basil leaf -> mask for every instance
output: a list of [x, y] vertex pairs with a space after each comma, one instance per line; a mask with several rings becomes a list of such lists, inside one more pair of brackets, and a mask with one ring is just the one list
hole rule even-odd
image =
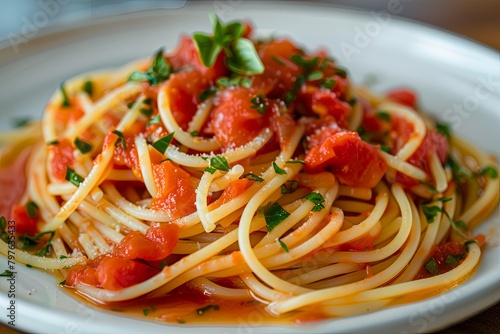
[[443, 135], [449, 140], [451, 137], [452, 133], [450, 128], [448, 124], [440, 122], [436, 122], [435, 125], [437, 132], [442, 134]]
[[477, 240], [473, 239], [471, 240], [467, 240], [464, 244], [466, 251], [469, 252], [469, 245], [471, 244], [475, 244], [473, 243], [477, 244], [478, 242]]
[[151, 116], [153, 112], [153, 110], [151, 109], [141, 108], [140, 110], [141, 114], [142, 114], [147, 117]]
[[210, 164], [212, 168], [223, 171], [229, 171], [230, 169], [230, 167], [227, 161], [224, 157], [220, 156], [215, 156], [210, 159]]
[[217, 169], [210, 167], [208, 167], [203, 170], [206, 172], [210, 172], [208, 173], [213, 174], [215, 173]]
[[42, 257], [47, 255], [48, 254], [50, 245], [55, 233], [54, 231], [44, 231], [46, 232], [41, 232], [37, 234], [38, 235], [32, 237], [28, 235], [21, 236], [19, 240], [22, 242], [22, 248], [24, 249], [28, 249], [33, 247], [39, 244], [39, 240], [45, 235], [50, 235], [49, 239], [48, 240], [44, 245], [36, 254], [37, 256], [41, 256]]
[[336, 67], [335, 70], [337, 75], [343, 78], [346, 78], [347, 76], [347, 71], [345, 69], [338, 67]]
[[159, 124], [161, 121], [161, 119], [159, 115], [157, 115], [153, 117], [147, 122], [146, 126], [149, 126], [153, 124]]
[[457, 183], [462, 184], [466, 182], [468, 178], [472, 178], [472, 173], [467, 169], [466, 169], [461, 166], [450, 156], [449, 155], [446, 164], [451, 168], [452, 172], [453, 178]]
[[38, 216], [38, 206], [35, 202], [31, 201], [30, 201], [26, 204], [27, 212], [27, 213], [30, 218], [34, 218]]
[[84, 178], [79, 175], [71, 168], [67, 166], [66, 169], [66, 174], [65, 179], [73, 184], [78, 187], [84, 180]]
[[173, 138], [174, 134], [174, 132], [171, 133], [165, 136], [158, 140], [154, 143], [152, 145], [156, 150], [163, 154], [165, 154], [165, 153]]
[[115, 130], [111, 132], [119, 137], [117, 141], [115, 142], [115, 146], [119, 146], [121, 144], [123, 149], [127, 151], [126, 140], [123, 134], [123, 133], [117, 130]]
[[257, 53], [252, 41], [245, 38], [239, 38], [235, 43], [232, 48], [232, 55], [226, 59], [228, 68], [233, 72], [239, 74], [247, 75], [260, 74], [264, 72], [264, 66]]
[[82, 89], [88, 96], [92, 96], [93, 92], [93, 85], [92, 81], [88, 80], [84, 82], [82, 86]]
[[459, 263], [459, 261], [465, 257], [465, 254], [446, 254], [445, 264], [450, 267], [453, 268], [455, 268]]
[[263, 95], [260, 95], [253, 97], [250, 101], [252, 105], [251, 107], [252, 109], [256, 109], [259, 113], [259, 114], [263, 115], [265, 113], [266, 109], [266, 99]]
[[306, 69], [314, 67], [317, 63], [318, 61], [318, 57], [315, 57], [310, 59], [306, 59], [302, 56], [297, 54], [291, 56], [291, 60], [296, 64]]
[[295, 192], [298, 189], [299, 185], [297, 181], [295, 180], [290, 180], [280, 186], [281, 194], [287, 194]]
[[498, 173], [497, 169], [492, 166], [485, 166], [481, 168], [480, 169], [477, 174], [479, 175], [486, 176], [492, 179], [494, 179], [498, 177]]
[[277, 203], [273, 202], [268, 205], [263, 210], [267, 228], [269, 232], [270, 232], [290, 215], [286, 210]]
[[263, 182], [264, 180], [264, 179], [252, 173], [248, 173], [246, 174], [245, 174], [241, 177], [245, 178], [250, 179], [248, 180], [259, 182]]
[[323, 202], [324, 204], [325, 199], [323, 197], [320, 193], [313, 192], [303, 197], [304, 198], [310, 201], [315, 205], [312, 209], [313, 212], [321, 211], [324, 207]]
[[159, 49], [156, 54], [150, 67], [145, 73], [136, 71], [129, 76], [128, 81], [148, 81], [152, 85], [156, 85], [168, 79], [173, 71], [171, 66], [166, 61], [163, 55], [163, 49]]
[[282, 240], [278, 239], [277, 240], [283, 250], [287, 253], [289, 253], [289, 250], [287, 246]]
[[273, 167], [273, 168], [276, 174], [282, 175], [287, 174], [285, 170], [280, 168], [275, 162], [272, 163]]
[[386, 122], [390, 122], [391, 120], [391, 115], [388, 113], [384, 111], [380, 111], [376, 113], [376, 117], [379, 119], [386, 121]]
[[323, 78], [323, 73], [320, 71], [314, 71], [310, 73], [309, 73], [307, 77], [308, 80], [310, 81], [314, 81], [319, 80]]
[[437, 206], [430, 206], [422, 205], [422, 210], [428, 222], [429, 223], [433, 223], [437, 214], [437, 213], [442, 212], [442, 209]]
[[211, 96], [215, 95], [217, 92], [218, 91], [216, 87], [212, 86], [211, 87], [205, 90], [200, 93], [198, 98], [200, 102], [204, 102], [206, 100]]
[[324, 88], [329, 90], [333, 88], [336, 82], [333, 78], [329, 78], [324, 80], [320, 83], [320, 88]]
[[74, 142], [77, 149], [83, 154], [89, 153], [92, 149], [92, 145], [82, 140], [81, 140], [77, 137], [76, 137]]
[[437, 263], [435, 259], [431, 257], [425, 262], [424, 267], [426, 271], [432, 275], [437, 275], [439, 272], [439, 268]]
[[67, 93], [65, 88], [65, 84], [63, 83], [61, 83], [60, 88], [62, 95], [63, 99], [61, 105], [63, 107], [69, 107], [70, 105], [70, 101]]
[[305, 161], [297, 159], [293, 160], [289, 160], [285, 162], [288, 164], [300, 164], [305, 165]]
[[193, 33], [193, 39], [198, 50], [202, 64], [208, 68], [213, 66], [219, 54], [222, 50], [222, 48], [215, 39], [202, 33]]
[[386, 145], [382, 144], [381, 143], [380, 148], [381, 150], [387, 153], [390, 153], [390, 147]]

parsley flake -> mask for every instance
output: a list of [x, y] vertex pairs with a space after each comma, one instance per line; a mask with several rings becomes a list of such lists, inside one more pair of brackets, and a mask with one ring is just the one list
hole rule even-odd
[[31, 201], [29, 201], [26, 205], [28, 215], [30, 218], [34, 218], [38, 216], [38, 206], [35, 202]]
[[84, 180], [85, 179], [78, 174], [71, 168], [68, 165], [66, 168], [66, 174], [65, 179], [73, 184], [78, 187]]
[[267, 105], [266, 98], [262, 95], [258, 95], [254, 97], [253, 97], [250, 101], [252, 105], [251, 108], [257, 110], [259, 114], [263, 115], [265, 113], [266, 109], [266, 103]]
[[156, 150], [163, 154], [165, 154], [165, 153], [173, 138], [174, 134], [174, 132], [172, 132], [158, 140], [154, 143], [152, 145]]
[[273, 162], [273, 164], [272, 162], [273, 168], [276, 174], [282, 175], [287, 174], [285, 170], [280, 168], [276, 163], [277, 162]]
[[266, 225], [269, 232], [270, 232], [290, 215], [282, 206], [275, 202], [273, 202], [265, 206], [263, 210]]
[[427, 272], [432, 275], [437, 275], [439, 271], [439, 268], [436, 260], [432, 257], [425, 262], [424, 267]]
[[289, 194], [294, 192], [298, 189], [299, 185], [299, 183], [295, 180], [290, 180], [283, 184], [282, 183], [280, 190], [282, 195], [283, 194]]
[[88, 96], [92, 96], [93, 92], [93, 85], [92, 81], [88, 80], [84, 82], [82, 86], [82, 89]]
[[304, 198], [310, 201], [315, 205], [312, 209], [313, 212], [321, 211], [324, 207], [323, 202], [324, 204], [325, 199], [324, 198], [320, 193], [312, 192], [303, 197]]
[[115, 142], [115, 146], [119, 146], [121, 144], [123, 149], [127, 151], [126, 140], [123, 134], [123, 133], [117, 130], [115, 130], [111, 132], [119, 137], [117, 141]]
[[92, 145], [76, 137], [74, 143], [77, 149], [83, 154], [89, 153], [92, 149]]
[[246, 174], [245, 174], [241, 177], [245, 178], [250, 179], [248, 180], [259, 182], [263, 182], [264, 180], [264, 179], [252, 173], [248, 173]]
[[287, 253], [289, 253], [289, 250], [287, 246], [282, 240], [278, 239], [276, 239], [280, 245], [283, 250]]

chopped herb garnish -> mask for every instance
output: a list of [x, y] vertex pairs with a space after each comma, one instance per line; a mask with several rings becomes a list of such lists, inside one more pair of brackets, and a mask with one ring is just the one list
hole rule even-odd
[[285, 162], [288, 164], [300, 164], [305, 165], [305, 161], [297, 159], [293, 160], [289, 160]]
[[259, 182], [263, 182], [264, 180], [264, 179], [252, 173], [248, 173], [246, 174], [245, 174], [241, 177], [245, 178], [250, 179], [248, 180]]
[[136, 102], [137, 101], [132, 101], [128, 103], [127, 104], [127, 108], [129, 109], [133, 107]]
[[348, 102], [351, 107], [353, 107], [358, 101], [359, 100], [355, 97], [352, 97]]
[[69, 107], [70, 105], [70, 103], [68, 95], [66, 91], [64, 83], [61, 83], [60, 88], [63, 99], [61, 105], [63, 107]]
[[204, 169], [204, 171], [210, 173], [210, 174], [214, 174], [217, 170], [217, 169], [210, 167], [208, 167]]
[[336, 82], [335, 79], [331, 78], [327, 78], [321, 82], [319, 86], [320, 88], [324, 88], [329, 90], [333, 88]]
[[273, 168], [276, 174], [282, 175], [287, 174], [285, 170], [280, 168], [275, 162], [272, 163], [273, 167]]
[[381, 144], [380, 147], [381, 150], [387, 153], [390, 153], [390, 147], [387, 145]]
[[289, 253], [289, 250], [287, 246], [282, 240], [278, 239], [277, 240], [283, 250], [287, 253]]
[[281, 190], [281, 194], [287, 194], [295, 192], [298, 188], [299, 187], [299, 183], [295, 180], [290, 180], [283, 184], [282, 183], [280, 190]]
[[145, 72], [141, 72], [135, 71], [129, 76], [128, 81], [148, 81], [152, 85], [156, 85], [168, 79], [172, 73], [172, 68], [170, 64], [166, 61], [163, 55], [163, 49], [157, 50], [157, 52], [150, 68]]
[[275, 62], [281, 66], [285, 66], [285, 63], [281, 60], [275, 56], [273, 55], [271, 59]]
[[466, 251], [469, 252], [469, 245], [476, 243], [475, 244], [479, 243], [476, 241], [478, 240], [472, 239], [474, 240], [467, 240], [464, 244]]
[[465, 254], [448, 254], [446, 255], [445, 264], [448, 266], [452, 268], [455, 268], [459, 263], [459, 261], [465, 257]]
[[477, 173], [477, 175], [486, 176], [492, 179], [494, 179], [498, 177], [498, 173], [497, 169], [492, 166], [487, 166], [480, 168], [480, 169]]
[[147, 117], [151, 116], [153, 112], [153, 110], [152, 109], [142, 108], [140, 109], [140, 113]]
[[122, 148], [127, 151], [126, 140], [123, 134], [123, 133], [117, 130], [115, 130], [111, 132], [119, 137], [117, 141], [115, 142], [115, 146], [119, 146], [121, 143]]
[[143, 309], [143, 312], [144, 316], [148, 316], [150, 310], [148, 309]]
[[282, 206], [275, 202], [271, 202], [273, 203], [268, 204], [263, 210], [264, 215], [268, 231], [270, 232], [290, 215]]
[[161, 270], [169, 265], [168, 264], [166, 261], [162, 261], [160, 264], [158, 269]]
[[465, 183], [468, 178], [472, 177], [472, 173], [469, 170], [462, 167], [450, 156], [449, 155], [446, 164], [451, 168], [452, 172], [453, 178], [457, 183], [461, 184]]
[[158, 140], [154, 143], [152, 145], [156, 150], [163, 154], [165, 154], [165, 153], [173, 138], [174, 134], [174, 132], [172, 132]]
[[210, 158], [210, 165], [211, 167], [217, 169], [215, 170], [228, 171], [230, 170], [230, 167], [226, 159], [222, 156], [217, 155], [217, 156]]
[[44, 236], [46, 235], [50, 235], [49, 239], [45, 244], [36, 254], [36, 255], [41, 257], [46, 256], [49, 251], [49, 248], [51, 244], [51, 242], [56, 232], [52, 231], [44, 231], [46, 232], [41, 232], [36, 235], [32, 237], [28, 235], [21, 236], [19, 239], [22, 243], [22, 248], [25, 249], [29, 249], [39, 244], [39, 240]]
[[190, 132], [190, 135], [194, 137], [198, 136], [199, 134], [199, 132], [197, 131], [194, 131]]
[[345, 69], [338, 67], [336, 67], [335, 70], [337, 75], [343, 78], [346, 78], [347, 77], [347, 73]]
[[437, 206], [430, 206], [422, 205], [422, 210], [424, 214], [426, 217], [428, 223], [433, 223], [437, 214], [440, 212], [442, 212], [442, 209]]
[[448, 140], [451, 138], [451, 130], [448, 124], [439, 122], [436, 122], [435, 126], [438, 133], [440, 133], [445, 136]]
[[92, 145], [76, 137], [74, 142], [77, 149], [83, 154], [89, 153], [92, 149]]
[[57, 140], [53, 140], [49, 142], [48, 141], [46, 145], [50, 146], [53, 145], [58, 145], [59, 143], [59, 141]]
[[432, 275], [437, 275], [439, 271], [439, 268], [437, 263], [435, 259], [431, 257], [425, 262], [424, 267], [426, 271]]
[[77, 174], [73, 169], [68, 166], [66, 168], [66, 174], [65, 179], [73, 184], [78, 187], [84, 180], [84, 178]]
[[64, 286], [66, 285], [66, 280], [62, 280], [64, 281], [59, 282], [59, 285]]
[[218, 310], [220, 309], [219, 305], [210, 305], [212, 304], [205, 306], [196, 310], [196, 312], [198, 315], [202, 315], [206, 312], [211, 309]]
[[29, 201], [26, 205], [28, 215], [30, 218], [34, 218], [38, 216], [38, 206], [35, 202], [31, 201]]
[[251, 82], [250, 78], [246, 77], [239, 76], [235, 76], [230, 78], [226, 77], [220, 77], [216, 80], [217, 86], [225, 88], [233, 86], [242, 86], [248, 88], [250, 88], [251, 84]]
[[320, 193], [312, 192], [303, 197], [304, 198], [310, 201], [315, 205], [312, 209], [313, 212], [321, 211], [324, 207], [323, 202], [324, 204], [325, 199], [323, 197]]
[[308, 80], [310, 81], [314, 81], [319, 80], [323, 78], [323, 73], [320, 71], [314, 71], [310, 73], [309, 73], [307, 77]]
[[88, 80], [84, 82], [82, 86], [82, 89], [88, 96], [92, 96], [93, 92], [93, 85], [92, 81]]
[[24, 118], [22, 119], [18, 119], [14, 121], [14, 127], [17, 128], [23, 127], [30, 123], [31, 119], [29, 118]]
[[224, 51], [226, 55], [226, 65], [233, 73], [249, 75], [258, 74], [264, 72], [264, 67], [254, 47], [253, 42], [243, 37], [244, 27], [240, 22], [231, 22], [224, 25], [216, 15], [209, 15], [214, 27], [213, 36], [202, 33], [197, 33], [193, 34], [193, 39], [198, 50], [202, 63], [207, 67], [212, 67], [216, 60], [220, 52]]
[[286, 93], [284, 99], [284, 101], [287, 107], [295, 100], [297, 93], [304, 83], [305, 81], [305, 76], [303, 75], [299, 75], [295, 81], [291, 91]]
[[259, 114], [263, 115], [265, 113], [266, 109], [266, 98], [262, 95], [258, 95], [254, 97], [250, 100], [250, 101], [252, 105], [251, 107], [252, 109], [256, 109], [259, 113]]
[[60, 258], [61, 259], [65, 259], [68, 257], [64, 255], [60, 255], [59, 259]]
[[215, 86], [211, 86], [211, 87], [205, 90], [200, 93], [198, 98], [200, 102], [204, 102], [205, 101], [210, 97], [216, 94], [218, 90], [217, 89]]
[[157, 115], [153, 117], [147, 122], [146, 126], [149, 126], [153, 124], [159, 124], [161, 121], [160, 115]]
[[429, 181], [419, 181], [419, 183], [427, 187], [429, 191], [433, 194], [436, 194], [438, 192], [436, 188], [433, 186], [429, 184], [433, 181], [431, 180], [427, 180]]
[[312, 68], [312, 67], [316, 66], [316, 65], [318, 61], [318, 57], [315, 57], [310, 59], [306, 59], [302, 56], [297, 54], [291, 56], [291, 60], [296, 64], [306, 69]]
[[376, 113], [376, 117], [381, 120], [388, 122], [392, 121], [391, 120], [391, 115], [388, 113], [384, 111], [380, 111]]
[[15, 273], [9, 270], [6, 270], [2, 273], [0, 273], [0, 277], [12, 277]]

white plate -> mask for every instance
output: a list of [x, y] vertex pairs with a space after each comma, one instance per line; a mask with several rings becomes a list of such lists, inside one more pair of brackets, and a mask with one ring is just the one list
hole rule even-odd
[[[401, 85], [415, 88], [419, 93], [423, 107], [454, 125], [454, 130], [488, 151], [500, 156], [500, 112], [500, 64], [499, 53], [474, 43], [431, 28], [391, 18], [377, 19], [373, 14], [342, 10], [332, 7], [308, 5], [233, 1], [217, 1], [194, 5], [179, 10], [146, 12], [83, 24], [71, 30], [41, 36], [18, 46], [18, 54], [9, 46], [0, 50], [0, 75], [2, 86], [0, 93], [0, 126], [5, 129], [11, 118], [32, 115], [39, 117], [51, 93], [66, 79], [81, 72], [106, 67], [118, 66], [136, 58], [150, 56], [159, 46], [174, 47], [180, 32], [207, 31], [211, 28], [206, 12], [215, 12], [225, 20], [251, 18], [262, 33], [276, 32], [291, 37], [310, 51], [324, 46], [348, 69], [356, 82], [360, 83], [372, 74], [378, 79], [372, 88], [380, 91]], [[500, 257], [498, 213], [479, 229], [489, 235], [489, 243], [477, 272], [461, 286], [443, 295], [413, 304], [390, 308], [364, 315], [328, 321], [306, 327], [288, 326], [261, 326], [257, 319], [247, 319], [231, 326], [203, 327], [203, 333], [255, 333], [394, 332], [429, 332], [462, 320], [500, 300], [500, 277], [496, 269]], [[78, 333], [135, 333], [139, 332], [192, 333], [201, 329], [187, 326], [175, 326], [137, 320], [99, 311], [80, 304], [56, 287], [57, 280], [49, 274], [17, 265], [16, 305], [17, 309], [16, 328], [31, 332]], [[0, 285], [1, 322], [7, 322], [4, 307], [8, 304], [6, 279], [1, 278]], [[0, 271], [6, 269], [7, 261], [3, 256], [0, 260]], [[453, 109], [455, 105], [462, 108], [462, 112]]]

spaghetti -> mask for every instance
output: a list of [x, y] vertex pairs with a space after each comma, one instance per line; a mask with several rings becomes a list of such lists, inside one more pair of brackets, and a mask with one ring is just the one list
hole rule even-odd
[[[41, 123], [31, 123], [21, 130], [3, 134], [2, 169], [12, 163], [23, 147], [31, 151], [26, 163], [26, 188], [24, 194], [3, 211], [0, 253], [7, 255], [10, 245], [18, 247], [16, 260], [36, 268], [59, 270], [65, 279], [61, 284], [96, 302], [111, 305], [141, 298], [151, 305], [177, 305], [176, 296], [206, 295], [202, 302], [186, 304], [182, 312], [169, 307], [152, 309], [161, 319], [185, 321], [212, 308], [223, 313], [222, 301], [262, 306], [269, 315], [300, 319], [348, 316], [410, 301], [407, 296], [416, 295], [425, 298], [454, 286], [469, 277], [479, 263], [484, 236], [473, 234], [473, 228], [497, 207], [499, 185], [496, 162], [484, 152], [450, 132], [448, 127], [423, 114], [417, 107], [416, 95], [409, 90], [397, 90], [381, 96], [351, 84], [348, 74], [323, 52], [307, 53], [288, 40], [252, 41], [250, 26], [235, 22], [225, 25], [215, 18], [214, 34], [183, 37], [177, 49], [167, 55], [161, 50], [151, 59], [138, 61], [118, 69], [85, 74], [67, 81], [50, 99]], [[6, 227], [6, 216], [15, 222], [15, 233]]]

